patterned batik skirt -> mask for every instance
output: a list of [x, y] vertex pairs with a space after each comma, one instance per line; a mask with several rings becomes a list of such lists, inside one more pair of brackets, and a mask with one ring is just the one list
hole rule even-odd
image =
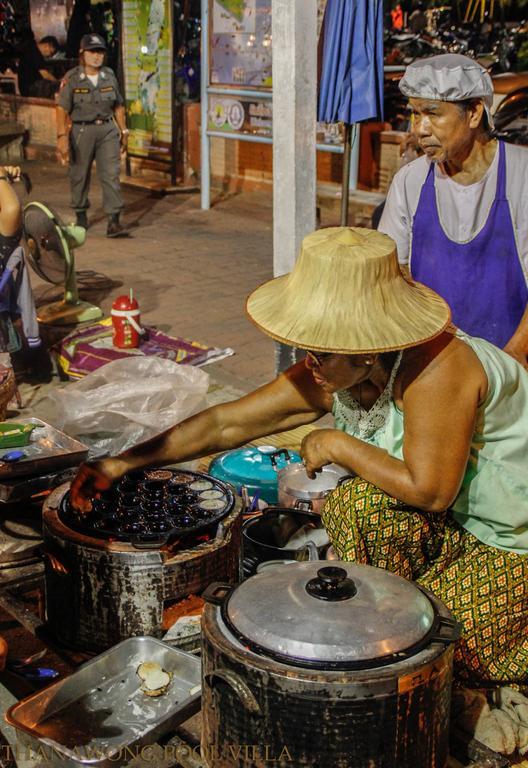
[[462, 625], [462, 635], [455, 649], [455, 675], [459, 683], [472, 687], [484, 687], [509, 684], [528, 692], [528, 557], [485, 545], [454, 521], [450, 513], [428, 513], [407, 506], [359, 477], [330, 493], [321, 516], [337, 556], [343, 561], [353, 561], [386, 569], [422, 585], [442, 600]]

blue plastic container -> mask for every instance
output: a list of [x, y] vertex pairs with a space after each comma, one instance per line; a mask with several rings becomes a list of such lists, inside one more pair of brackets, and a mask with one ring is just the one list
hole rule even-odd
[[218, 479], [232, 484], [237, 492], [241, 486], [245, 486], [250, 496], [254, 496], [259, 490], [260, 498], [270, 504], [276, 504], [278, 500], [278, 481], [277, 472], [290, 463], [299, 463], [303, 460], [298, 452], [284, 449], [278, 449], [272, 446], [258, 446], [238, 449], [226, 452], [216, 457], [212, 462], [207, 473]]

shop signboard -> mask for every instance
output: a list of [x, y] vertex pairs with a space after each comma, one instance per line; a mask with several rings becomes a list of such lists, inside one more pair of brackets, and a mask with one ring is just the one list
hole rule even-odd
[[228, 93], [224, 96], [211, 95], [209, 99], [209, 116], [208, 131], [244, 134], [249, 134], [272, 137], [272, 105], [270, 99], [265, 100], [254, 97], [230, 97]]
[[[260, 99], [256, 97], [241, 96], [233, 97], [227, 91], [225, 95], [209, 95], [208, 131], [216, 133], [220, 132], [230, 134], [262, 136], [272, 138], [272, 99]], [[317, 123], [317, 144], [342, 146], [344, 137], [342, 124]]]
[[172, 0], [122, 0], [122, 43], [127, 123], [129, 130], [128, 155], [163, 160], [172, 162], [173, 125], [172, 112]]

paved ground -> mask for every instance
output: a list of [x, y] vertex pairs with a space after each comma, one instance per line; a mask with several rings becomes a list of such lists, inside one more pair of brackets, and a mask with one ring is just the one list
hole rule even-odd
[[[198, 194], [173, 194], [160, 198], [145, 190], [125, 188], [126, 209], [122, 220], [132, 226], [132, 237], [124, 239], [105, 238], [106, 218], [102, 209], [99, 185], [95, 177], [92, 182], [91, 205], [89, 212], [90, 227], [85, 245], [76, 251], [76, 267], [81, 276], [79, 283], [81, 296], [97, 302], [108, 314], [113, 298], [132, 287], [139, 301], [143, 320], [174, 335], [220, 347], [232, 347], [237, 355], [207, 367], [210, 374], [240, 383], [240, 389], [248, 390], [270, 379], [274, 373], [274, 344], [251, 324], [244, 313], [245, 298], [252, 289], [272, 276], [272, 202], [269, 193], [254, 193], [226, 197], [209, 212], [200, 210]], [[53, 206], [68, 222], [74, 218], [69, 206], [69, 187], [65, 170], [52, 163], [36, 161], [24, 164], [34, 184], [31, 195], [23, 200], [38, 200]], [[31, 275], [37, 301], [48, 301], [62, 292]], [[91, 269], [109, 279], [96, 279], [96, 290], [84, 291], [82, 272]]]

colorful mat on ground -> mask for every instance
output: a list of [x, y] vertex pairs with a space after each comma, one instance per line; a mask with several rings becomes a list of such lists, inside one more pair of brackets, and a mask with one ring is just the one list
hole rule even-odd
[[144, 326], [146, 333], [140, 344], [139, 348], [126, 350], [114, 347], [112, 343], [112, 323], [109, 317], [96, 324], [75, 330], [60, 342], [58, 354], [58, 361], [62, 370], [71, 378], [81, 378], [109, 362], [132, 355], [153, 355], [180, 363], [201, 366], [235, 354], [231, 348], [208, 347], [197, 342], [189, 341], [179, 337], [171, 337], [152, 327]]

